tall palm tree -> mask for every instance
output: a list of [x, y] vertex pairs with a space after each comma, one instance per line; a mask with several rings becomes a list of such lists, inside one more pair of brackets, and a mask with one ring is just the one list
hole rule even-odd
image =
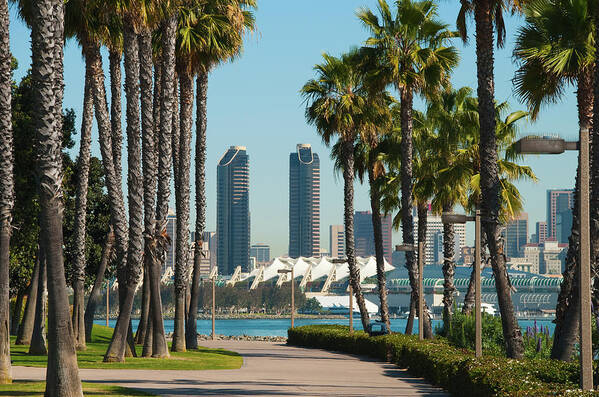
[[62, 206], [62, 155], [61, 151], [62, 133], [62, 61], [64, 6], [60, 0], [35, 1], [32, 7], [33, 22], [31, 35], [32, 45], [32, 74], [35, 106], [34, 123], [36, 130], [36, 141], [38, 157], [37, 166], [41, 213], [40, 218], [42, 246], [45, 252], [47, 265], [49, 299], [48, 334], [49, 343], [46, 390], [46, 396], [82, 396], [82, 392], [70, 318], [63, 259]]
[[369, 317], [361, 290], [359, 270], [356, 265], [354, 243], [353, 205], [354, 159], [354, 143], [359, 135], [364, 139], [376, 133], [376, 121], [387, 105], [379, 96], [369, 95], [369, 90], [363, 71], [357, 65], [359, 53], [354, 50], [338, 58], [325, 53], [323, 57], [324, 61], [314, 67], [317, 76], [306, 83], [301, 90], [306, 102], [306, 118], [309, 123], [314, 125], [325, 144], [329, 145], [332, 139], [337, 136], [340, 142], [344, 185], [344, 213], [346, 252], [350, 275], [349, 280], [352, 286], [361, 315], [362, 324], [365, 330], [369, 323]]
[[184, 29], [179, 29], [180, 41], [179, 48], [190, 54], [190, 64], [196, 76], [196, 127], [195, 160], [196, 216], [194, 250], [194, 259], [191, 284], [189, 309], [187, 314], [185, 335], [187, 348], [192, 349], [197, 349], [197, 314], [200, 296], [199, 284], [200, 280], [200, 264], [203, 253], [202, 246], [206, 215], [205, 176], [207, 114], [207, 99], [208, 77], [210, 71], [221, 63], [233, 59], [241, 53], [243, 46], [243, 40], [245, 33], [253, 31], [255, 27], [255, 20], [252, 9], [256, 7], [256, 0], [211, 0], [204, 3], [200, 8], [192, 10], [196, 15], [189, 15]]
[[481, 209], [483, 216], [482, 228], [486, 236], [491, 259], [502, 322], [504, 336], [507, 346], [506, 352], [509, 358], [521, 358], [524, 351], [521, 330], [516, 320], [512, 301], [509, 277], [507, 273], [503, 248], [500, 242], [499, 222], [498, 218], [500, 202], [500, 186], [497, 163], [498, 157], [495, 133], [494, 100], [494, 79], [493, 75], [494, 63], [494, 26], [497, 31], [497, 44], [502, 47], [506, 35], [503, 11], [512, 4], [519, 4], [519, 2], [507, 0], [460, 0], [461, 6], [457, 20], [457, 26], [463, 40], [467, 41], [467, 17], [474, 13], [476, 44], [479, 114], [480, 121], [481, 179], [482, 196]]
[[13, 155], [12, 118], [11, 102], [12, 84], [12, 57], [9, 46], [9, 16], [7, 0], [0, 0], [0, 7], [0, 131], [3, 131], [0, 135], [0, 291], [0, 383], [11, 383], [10, 335], [9, 328], [9, 260], [12, 217], [12, 211], [14, 204]]
[[[365, 44], [380, 52], [384, 67], [379, 73], [400, 92], [401, 146], [401, 187], [402, 237], [405, 244], [414, 244], [412, 208], [412, 134], [413, 126], [412, 113], [414, 94], [429, 94], [436, 91], [440, 85], [446, 82], [449, 74], [458, 62], [458, 55], [456, 49], [449, 45], [449, 40], [457, 35], [447, 29], [446, 25], [437, 20], [437, 7], [434, 2], [426, 0], [421, 1], [403, 0], [396, 1], [396, 10], [394, 14], [385, 0], [379, 0], [378, 7], [380, 18], [368, 9], [360, 9], [357, 14], [359, 18], [372, 35]], [[407, 252], [406, 257], [412, 288], [412, 301], [417, 301], [416, 279], [417, 267], [413, 252]]]
[[[574, 82], [577, 86], [577, 99], [579, 128], [584, 129], [590, 128], [593, 121], [593, 66], [595, 53], [592, 14], [587, 2], [576, 0], [534, 0], [524, 8], [526, 23], [518, 32], [514, 54], [520, 62], [520, 67], [517, 71], [514, 80], [517, 94], [526, 102], [535, 118], [543, 104], [556, 102], [561, 98], [567, 85]], [[572, 233], [570, 237], [565, 269], [556, 308], [556, 328], [553, 341], [552, 358], [563, 360], [570, 360], [578, 332], [578, 289], [575, 276], [579, 260], [578, 256], [579, 238], [578, 232], [579, 222], [578, 211], [573, 211]], [[592, 189], [591, 212], [593, 219], [598, 219], [598, 189]], [[596, 228], [592, 227], [593, 263], [596, 262], [598, 234]], [[590, 166], [595, 180], [599, 167], [594, 160]], [[578, 178], [576, 179], [574, 199], [577, 206], [579, 198]], [[594, 301], [597, 302], [597, 286], [595, 286]], [[598, 155], [599, 150], [592, 149], [594, 157]], [[594, 134], [593, 139], [599, 139]]]

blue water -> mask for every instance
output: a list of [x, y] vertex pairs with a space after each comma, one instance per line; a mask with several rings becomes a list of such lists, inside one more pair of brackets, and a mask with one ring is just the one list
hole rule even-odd
[[[287, 330], [290, 326], [290, 319], [217, 319], [215, 322], [216, 334], [236, 336], [240, 335], [257, 336], [287, 336]], [[337, 324], [348, 325], [349, 319], [295, 319], [295, 326], [309, 325], [314, 324]], [[404, 332], [407, 320], [405, 319], [391, 319], [391, 329], [395, 332]], [[211, 333], [211, 320], [198, 320], [198, 333], [206, 335]], [[548, 326], [552, 335], [555, 325], [549, 320], [537, 320], [537, 326], [542, 327]], [[169, 333], [173, 332], [174, 320], [164, 320], [165, 332]], [[519, 320], [520, 326], [525, 330], [527, 326], [534, 326], [534, 320]], [[354, 319], [354, 329], [363, 329], [358, 315]], [[132, 320], [134, 330], [138, 328], [139, 320]], [[441, 324], [442, 320], [433, 320], [433, 328]], [[101, 325], [106, 325], [105, 320], [96, 320], [95, 323]], [[114, 327], [117, 320], [109, 320], [109, 326]], [[414, 331], [417, 332], [418, 328], [418, 321], [414, 321]]]

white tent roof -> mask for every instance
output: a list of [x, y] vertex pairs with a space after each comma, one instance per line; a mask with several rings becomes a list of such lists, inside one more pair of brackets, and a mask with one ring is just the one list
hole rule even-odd
[[[349, 295], [318, 295], [313, 298], [317, 299], [321, 306], [325, 309], [342, 309], [344, 308], [349, 310]], [[366, 299], [365, 300], [366, 307], [369, 313], [377, 313], [379, 309], [377, 305]], [[357, 307], [354, 302], [354, 308], [357, 309]]]

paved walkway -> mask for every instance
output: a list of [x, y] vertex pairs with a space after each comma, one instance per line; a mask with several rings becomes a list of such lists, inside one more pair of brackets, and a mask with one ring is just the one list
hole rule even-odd
[[[243, 356], [244, 362], [242, 368], [235, 370], [176, 371], [125, 370], [104, 370], [84, 369], [80, 370], [82, 381], [115, 384], [165, 396], [198, 395], [259, 396], [316, 396], [327, 395], [360, 396], [448, 396], [445, 392], [431, 386], [421, 379], [412, 377], [405, 371], [391, 364], [321, 350], [292, 347], [280, 343], [237, 341], [203, 341], [202, 346], [227, 349], [238, 352]], [[45, 376], [45, 368], [13, 367], [13, 379], [43, 380]]]

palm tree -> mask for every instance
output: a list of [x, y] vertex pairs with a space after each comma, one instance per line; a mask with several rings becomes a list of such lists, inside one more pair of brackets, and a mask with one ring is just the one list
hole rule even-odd
[[12, 95], [12, 57], [9, 46], [9, 16], [7, 0], [0, 0], [0, 55], [0, 95], [0, 150], [0, 291], [0, 383], [11, 383], [11, 372], [9, 318], [10, 305], [9, 300], [9, 278], [10, 242], [12, 218], [12, 211], [14, 203], [13, 156], [12, 115], [11, 105]]
[[[521, 330], [516, 320], [512, 301], [510, 284], [506, 269], [505, 258], [500, 240], [498, 215], [500, 203], [500, 186], [497, 163], [498, 157], [495, 134], [493, 58], [494, 50], [494, 26], [497, 31], [497, 40], [498, 46], [503, 46], [506, 33], [502, 11], [510, 6], [511, 0], [461, 0], [461, 7], [457, 20], [458, 29], [463, 40], [467, 41], [467, 28], [466, 18], [474, 13], [476, 36], [476, 43], [479, 115], [480, 120], [481, 180], [482, 195], [481, 208], [483, 215], [482, 229], [486, 235], [495, 281], [503, 328], [503, 332], [507, 347], [506, 351], [509, 358], [521, 358], [524, 350]], [[519, 4], [515, 0], [512, 4]]]
[[189, 13], [183, 28], [179, 30], [180, 38], [179, 48], [183, 50], [190, 55], [190, 65], [196, 76], [196, 123], [195, 164], [196, 212], [194, 255], [189, 308], [187, 317], [185, 335], [187, 348], [194, 349], [198, 348], [197, 339], [197, 314], [200, 296], [200, 264], [203, 253], [202, 246], [206, 214], [205, 178], [206, 140], [207, 116], [207, 99], [208, 77], [211, 70], [221, 63], [233, 59], [242, 52], [244, 33], [255, 30], [255, 20], [252, 9], [256, 7], [256, 0], [212, 0], [203, 4], [201, 8], [193, 9], [194, 13]]
[[[410, 0], [396, 0], [397, 9], [394, 16], [386, 0], [379, 0], [378, 5], [380, 19], [369, 9], [358, 10], [357, 15], [372, 34], [365, 44], [381, 54], [384, 66], [380, 72], [383, 78], [400, 92], [401, 146], [401, 189], [402, 235], [404, 243], [413, 245], [412, 188], [412, 111], [414, 94], [429, 94], [437, 90], [440, 85], [446, 82], [450, 71], [458, 62], [458, 56], [455, 48], [448, 45], [449, 40], [456, 35], [447, 29], [446, 25], [437, 20], [437, 8], [434, 2], [426, 0], [417, 2]], [[413, 252], [407, 252], [406, 257], [412, 288], [412, 300], [416, 302], [417, 294], [415, 289], [417, 268]]]
[[[561, 98], [567, 84], [576, 83], [579, 126], [582, 130], [590, 128], [593, 121], [593, 66], [595, 53], [592, 14], [586, 2], [580, 1], [535, 0], [525, 7], [526, 24], [518, 32], [514, 54], [521, 64], [515, 75], [514, 82], [518, 94], [528, 105], [535, 118], [543, 104], [556, 102]], [[579, 236], [577, 231], [579, 226], [578, 212], [574, 210], [572, 227], [565, 267], [556, 309], [556, 328], [553, 341], [552, 358], [570, 361], [578, 330], [578, 297], [575, 275], [579, 260], [578, 256]], [[598, 197], [599, 191], [592, 188], [591, 215], [595, 221], [599, 219]], [[596, 261], [599, 238], [596, 227], [591, 228], [594, 251], [591, 257]], [[599, 168], [593, 160], [591, 166], [594, 181], [598, 176]], [[576, 179], [574, 199], [577, 208], [579, 197], [578, 179]], [[597, 284], [595, 284], [594, 301], [597, 302]], [[599, 150], [593, 150], [593, 157], [599, 155]], [[593, 139], [599, 139], [594, 134]], [[537, 84], [532, 83], [536, 78]]]
[[362, 323], [365, 330], [370, 322], [361, 289], [359, 270], [355, 263], [353, 221], [354, 144], [359, 135], [364, 139], [376, 133], [376, 124], [387, 105], [380, 96], [371, 96], [363, 71], [358, 66], [359, 51], [354, 50], [338, 58], [327, 54], [323, 54], [324, 62], [315, 66], [317, 77], [307, 82], [300, 91], [307, 102], [306, 118], [309, 123], [315, 125], [325, 144], [329, 145], [333, 137], [337, 136], [340, 142], [340, 151], [344, 182], [344, 213], [346, 252], [350, 275], [349, 280], [352, 286], [361, 315]]
[[31, 36], [32, 44], [32, 72], [35, 107], [34, 123], [37, 134], [37, 149], [38, 155], [37, 168], [41, 213], [40, 218], [42, 246], [45, 252], [47, 267], [49, 300], [48, 331], [49, 342], [46, 390], [46, 395], [55, 396], [82, 396], [70, 317], [63, 260], [62, 205], [62, 162], [61, 158], [62, 126], [62, 56], [64, 13], [64, 4], [59, 1], [40, 1], [33, 4], [32, 13], [33, 19]]

